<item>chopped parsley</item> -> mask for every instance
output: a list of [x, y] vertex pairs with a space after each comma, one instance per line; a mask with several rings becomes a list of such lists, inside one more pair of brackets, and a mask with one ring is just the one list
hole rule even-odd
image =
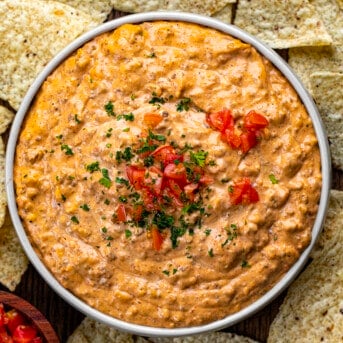
[[115, 181], [117, 182], [115, 183], [123, 184], [127, 186], [128, 188], [129, 186], [129, 181], [127, 179], [119, 177], [116, 177]]
[[112, 134], [113, 128], [109, 128], [106, 132], [106, 137], [108, 138], [112, 136]]
[[211, 258], [212, 257], [214, 256], [213, 249], [212, 247], [208, 252], [208, 254]]
[[65, 202], [66, 200], [66, 196], [63, 194], [61, 194], [62, 201]]
[[154, 163], [154, 158], [153, 156], [149, 156], [145, 158], [144, 159], [143, 163], [145, 167], [149, 167], [153, 165]]
[[173, 270], [173, 275], [176, 274], [177, 270], [178, 271], [175, 267]]
[[186, 230], [185, 228], [173, 227], [171, 229], [171, 234], [170, 238], [172, 243], [172, 248], [176, 248], [178, 245], [178, 237], [182, 237], [185, 234]]
[[277, 180], [275, 176], [272, 172], [269, 176], [269, 178], [273, 185], [274, 184], [278, 184], [279, 180], [278, 182], [278, 178]]
[[119, 150], [119, 151], [116, 152], [116, 160], [120, 163], [122, 159], [128, 162], [129, 161], [135, 156], [132, 152], [131, 147], [126, 147], [123, 152]]
[[71, 148], [66, 144], [62, 144], [61, 146], [61, 150], [65, 152], [65, 154], [70, 156], [73, 155], [74, 155], [74, 154]]
[[121, 131], [125, 132], [129, 132], [130, 130], [130, 128], [128, 127], [126, 128], [125, 128]]
[[221, 181], [221, 183], [228, 183], [230, 180], [230, 178], [223, 178], [219, 181]]
[[76, 216], [72, 216], [71, 218], [71, 222], [72, 221], [77, 224], [79, 224], [79, 221], [77, 217]]
[[61, 134], [59, 135], [57, 135], [56, 138], [58, 139], [62, 139], [63, 137], [63, 135]]
[[210, 235], [211, 231], [211, 229], [206, 229], [205, 231], [205, 235], [208, 236]]
[[164, 142], [166, 141], [166, 137], [163, 135], [155, 134], [150, 130], [149, 129], [149, 133], [148, 137], [153, 140], [156, 140], [160, 142]]
[[109, 176], [108, 171], [108, 170], [104, 168], [102, 169], [101, 170], [103, 176], [99, 181], [100, 184], [107, 188], [110, 188], [112, 184], [112, 182]]
[[153, 52], [152, 52], [146, 56], [149, 58], [155, 58], [156, 56], [157, 55]]
[[91, 173], [96, 172], [94, 171], [98, 171], [100, 170], [99, 163], [97, 160], [96, 162], [94, 162], [90, 164], [89, 163], [86, 167], [86, 170], [90, 172]]
[[75, 122], [78, 124], [82, 123], [80, 122], [82, 121], [78, 118], [78, 114], [75, 114], [74, 117]]
[[201, 150], [196, 153], [195, 153], [191, 151], [190, 153], [191, 161], [195, 163], [197, 165], [201, 167], [204, 167], [205, 165], [206, 158], [208, 154], [208, 152]]
[[250, 265], [248, 262], [249, 261], [243, 260], [241, 264], [242, 269], [243, 268], [247, 268], [251, 266]]
[[150, 101], [149, 100], [149, 104], [157, 105], [162, 104], [163, 104], [167, 101], [162, 97], [157, 97], [156, 93], [154, 91], [152, 94], [152, 97]]
[[130, 114], [122, 114], [117, 116], [117, 120], [120, 121], [118, 120], [125, 119], [127, 121], [134, 121], [134, 114], [132, 113], [128, 113]]
[[191, 100], [190, 98], [184, 98], [180, 100], [176, 106], [176, 109], [178, 112], [187, 111], [189, 110], [189, 107]]
[[132, 236], [132, 232], [130, 230], [126, 229], [125, 232], [125, 236], [126, 238], [130, 238]]
[[106, 148], [111, 148], [112, 144], [108, 143], [106, 144]]
[[162, 229], [171, 228], [174, 223], [174, 217], [170, 215], [168, 215], [164, 212], [162, 211], [158, 211], [154, 216], [152, 222], [154, 224], [160, 229]]
[[104, 108], [108, 115], [111, 116], [115, 116], [114, 110], [114, 106], [112, 102], [110, 100], [108, 103], [104, 105]]
[[107, 233], [107, 228], [106, 227], [102, 227], [101, 230], [103, 233]]
[[118, 198], [121, 203], [127, 203], [127, 197], [120, 195], [122, 196], [118, 196], [120, 197]]
[[171, 273], [167, 270], [163, 270], [162, 272], [166, 275], [169, 276], [170, 274]]
[[86, 204], [84, 204], [80, 206], [80, 208], [87, 212], [91, 210], [90, 209], [88, 205]]
[[104, 203], [107, 205], [111, 204], [110, 203], [110, 200], [109, 199], [105, 199]]

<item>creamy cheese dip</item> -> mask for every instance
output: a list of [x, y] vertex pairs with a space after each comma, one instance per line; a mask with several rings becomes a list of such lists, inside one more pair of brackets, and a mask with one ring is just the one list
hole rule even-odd
[[16, 152], [14, 176], [19, 212], [26, 230], [37, 253], [61, 284], [91, 306], [107, 314], [129, 322], [158, 327], [183, 327], [203, 324], [222, 318], [247, 306], [263, 295], [287, 272], [310, 242], [311, 230], [317, 210], [321, 184], [319, 149], [310, 118], [295, 91], [275, 67], [249, 45], [217, 31], [192, 24], [176, 22], [150, 22], [137, 25], [124, 25], [112, 32], [103, 34], [86, 44], [61, 64], [45, 81], [30, 110], [23, 125]]

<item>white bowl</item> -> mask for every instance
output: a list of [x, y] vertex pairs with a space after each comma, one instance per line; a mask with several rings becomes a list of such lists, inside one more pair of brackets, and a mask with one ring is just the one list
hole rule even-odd
[[[192, 335], [221, 329], [237, 323], [250, 316], [260, 310], [280, 294], [295, 278], [304, 266], [319, 235], [325, 218], [331, 183], [331, 163], [327, 137], [317, 109], [311, 97], [285, 61], [274, 51], [252, 36], [236, 27], [208, 17], [188, 13], [172, 12], [151, 12], [126, 16], [106, 23], [85, 34], [73, 42], [51, 60], [32, 85], [26, 95], [15, 118], [10, 134], [7, 147], [6, 166], [6, 183], [9, 209], [16, 230], [22, 245], [31, 262], [45, 280], [61, 297], [78, 310], [91, 317], [105, 324], [137, 335], [166, 337]], [[20, 220], [16, 204], [13, 177], [13, 167], [16, 145], [23, 120], [30, 107], [32, 101], [42, 84], [55, 68], [77, 49], [93, 38], [105, 32], [110, 31], [126, 23], [138, 23], [155, 20], [178, 21], [189, 22], [219, 30], [253, 46], [280, 70], [297, 92], [312, 120], [314, 128], [319, 144], [323, 180], [319, 207], [313, 228], [311, 243], [301, 255], [299, 259], [276, 285], [263, 296], [247, 307], [222, 319], [200, 326], [168, 329], [144, 326], [122, 321], [107, 315], [91, 307], [75, 296], [61, 285], [59, 283], [39, 258], [31, 245]]]

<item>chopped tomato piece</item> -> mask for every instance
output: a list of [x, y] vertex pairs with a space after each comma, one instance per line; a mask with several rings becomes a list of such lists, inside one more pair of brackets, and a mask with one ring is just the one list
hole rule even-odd
[[218, 112], [207, 114], [206, 120], [210, 127], [221, 132], [223, 132], [227, 129], [234, 126], [234, 120], [230, 110], [226, 109], [224, 109]]
[[257, 192], [256, 190], [251, 184], [250, 180], [247, 178], [243, 178], [243, 179], [239, 181], [234, 184], [232, 193], [230, 195], [230, 199], [232, 203], [232, 204], [237, 205], [241, 203], [246, 204], [254, 203], [260, 200]]
[[117, 218], [119, 222], [126, 222], [127, 220], [126, 212], [125, 208], [126, 207], [122, 204], [121, 203], [117, 209]]
[[9, 336], [6, 330], [5, 326], [0, 326], [0, 342], [3, 343], [13, 343], [13, 339]]
[[160, 114], [152, 113], [146, 113], [144, 116], [143, 121], [148, 127], [153, 128], [157, 126], [163, 119], [163, 118]]
[[169, 145], [163, 145], [151, 153], [151, 156], [154, 156], [155, 159], [159, 161], [163, 162], [164, 167], [169, 164], [171, 164], [175, 162], [176, 161], [183, 162], [183, 156], [181, 155], [176, 154], [176, 153], [173, 147]]
[[5, 326], [3, 325], [7, 324], [8, 319], [7, 318], [5, 312], [4, 306], [1, 302], [0, 304], [0, 327]]
[[154, 250], [159, 251], [161, 249], [163, 242], [163, 237], [162, 235], [156, 227], [153, 227], [151, 231], [152, 235], [152, 237], [153, 243], [152, 241], [153, 248]]
[[132, 214], [134, 220], [137, 221], [141, 220], [142, 219], [143, 209], [143, 205], [134, 205], [134, 206]]
[[21, 313], [14, 309], [12, 309], [7, 312], [6, 311], [7, 322], [7, 326], [10, 332], [13, 334], [14, 331], [17, 326], [25, 323], [25, 319], [23, 315]]
[[179, 199], [181, 199], [182, 192], [183, 192], [181, 188], [178, 184], [178, 183], [171, 179], [169, 181], [168, 179], [169, 187], [173, 195], [175, 196]]
[[195, 197], [194, 192], [196, 190], [199, 188], [199, 184], [194, 183], [190, 183], [192, 184], [189, 184], [184, 187], [184, 191], [187, 198], [188, 199], [193, 202]]
[[126, 169], [126, 173], [129, 180], [131, 184], [137, 190], [141, 189], [143, 187], [146, 169], [141, 167], [133, 166], [127, 166]]
[[13, 341], [16, 343], [28, 343], [32, 341], [37, 335], [37, 329], [32, 326], [26, 325], [20, 325], [18, 326], [17, 326], [13, 333]]
[[169, 164], [165, 167], [164, 172], [164, 176], [170, 179], [176, 180], [179, 184], [179, 185], [183, 185], [187, 184], [187, 177], [186, 170], [183, 164], [179, 164], [177, 165], [173, 164]]
[[241, 138], [239, 135], [235, 134], [233, 129], [226, 129], [223, 137], [226, 142], [234, 149], [238, 149], [240, 147], [241, 143]]
[[159, 208], [158, 198], [149, 190], [150, 189], [145, 188], [143, 189], [142, 190], [142, 196], [145, 207], [148, 211], [152, 211], [160, 209]]
[[247, 152], [257, 144], [256, 134], [255, 132], [247, 131], [249, 132], [245, 132], [240, 135], [241, 143], [241, 149], [243, 153], [245, 153]]
[[266, 127], [269, 123], [266, 117], [254, 111], [250, 111], [244, 118], [244, 127], [248, 130], [254, 131], [262, 129]]

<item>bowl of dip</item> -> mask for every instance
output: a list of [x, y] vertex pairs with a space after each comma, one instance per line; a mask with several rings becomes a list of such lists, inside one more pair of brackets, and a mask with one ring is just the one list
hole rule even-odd
[[7, 148], [6, 181], [10, 213], [21, 242], [32, 263], [51, 287], [75, 308], [99, 321], [128, 332], [148, 336], [182, 336], [220, 329], [237, 323], [264, 307], [284, 290], [302, 269], [319, 234], [324, 220], [330, 188], [331, 162], [324, 128], [312, 99], [288, 66], [276, 53], [242, 30], [210, 18], [186, 13], [153, 12], [127, 16], [104, 24], [80, 37], [55, 57], [38, 77], [26, 95], [13, 123]]

